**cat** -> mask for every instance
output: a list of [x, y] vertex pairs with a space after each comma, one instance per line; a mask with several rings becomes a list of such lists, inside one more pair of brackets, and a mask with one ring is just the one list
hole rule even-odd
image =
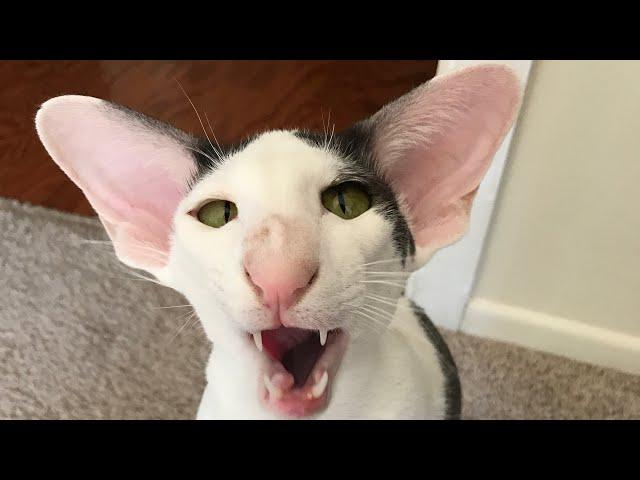
[[127, 108], [96, 98], [71, 95], [52, 98], [40, 106], [35, 119], [37, 133], [54, 162], [82, 189], [107, 231], [119, 260], [130, 267], [147, 271], [164, 284], [182, 293], [194, 308], [213, 347], [206, 369], [207, 384], [197, 412], [197, 419], [456, 419], [461, 417], [461, 388], [456, 365], [444, 341], [425, 313], [403, 294], [408, 275], [425, 264], [437, 250], [458, 240], [465, 233], [474, 195], [496, 151], [513, 122], [522, 97], [517, 76], [506, 66], [487, 64], [436, 77], [333, 136], [302, 130], [266, 131], [233, 146], [220, 146], [207, 135], [201, 139]]

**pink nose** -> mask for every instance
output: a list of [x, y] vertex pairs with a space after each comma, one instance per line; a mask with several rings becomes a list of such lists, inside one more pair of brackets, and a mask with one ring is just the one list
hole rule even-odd
[[273, 310], [279, 308], [285, 311], [297, 302], [309, 288], [316, 276], [318, 268], [317, 263], [300, 262], [288, 263], [264, 262], [245, 262], [245, 270], [248, 280], [252, 283], [265, 306]]

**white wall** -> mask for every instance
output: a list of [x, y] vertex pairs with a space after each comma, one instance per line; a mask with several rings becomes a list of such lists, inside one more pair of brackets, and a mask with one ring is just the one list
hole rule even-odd
[[462, 329], [591, 362], [640, 373], [640, 61], [541, 61], [535, 63], [530, 76], [527, 94], [513, 143], [485, 253]]

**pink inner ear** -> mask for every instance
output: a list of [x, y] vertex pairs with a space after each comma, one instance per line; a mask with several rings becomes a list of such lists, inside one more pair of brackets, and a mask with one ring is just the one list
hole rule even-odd
[[103, 222], [121, 260], [138, 268], [157, 268], [166, 264], [175, 209], [183, 196], [194, 166], [191, 156], [177, 139], [142, 123], [136, 118], [116, 109], [106, 102], [88, 97], [66, 96], [53, 99], [43, 105], [36, 118], [37, 129], [43, 143], [54, 160], [83, 191]]
[[520, 92], [518, 79], [510, 70], [501, 66], [488, 65], [472, 68], [435, 79], [385, 108], [373, 119], [381, 124], [377, 127], [376, 152], [387, 176], [406, 202], [415, 240], [419, 247], [440, 247], [456, 239], [465, 231], [474, 194], [504, 136], [510, 128], [519, 102]]

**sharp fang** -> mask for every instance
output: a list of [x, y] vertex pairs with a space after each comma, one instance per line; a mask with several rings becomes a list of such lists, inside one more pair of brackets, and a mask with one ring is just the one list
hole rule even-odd
[[264, 374], [263, 380], [264, 380], [265, 387], [266, 387], [271, 397], [273, 397], [277, 399], [281, 399], [283, 394], [282, 393], [282, 392], [277, 386], [273, 385], [270, 379], [267, 374]]
[[322, 376], [321, 378], [312, 389], [311, 393], [314, 399], [315, 398], [319, 398], [324, 392], [328, 383], [328, 373], [329, 372], [325, 371]]
[[252, 334], [254, 342], [258, 350], [261, 352], [263, 351], [262, 337], [261, 332], [257, 332], [259, 333], [254, 333]]
[[319, 329], [320, 342], [322, 346], [324, 346], [326, 342], [328, 333], [327, 329]]

